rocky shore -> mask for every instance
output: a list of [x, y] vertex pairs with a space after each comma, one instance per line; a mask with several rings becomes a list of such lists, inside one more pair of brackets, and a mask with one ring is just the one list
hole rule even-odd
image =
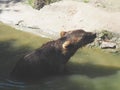
[[97, 32], [97, 37], [94, 42], [88, 45], [88, 47], [96, 47], [104, 50], [105, 51], [116, 53], [120, 53], [120, 34], [118, 33], [111, 32], [106, 30], [102, 30], [104, 31]]

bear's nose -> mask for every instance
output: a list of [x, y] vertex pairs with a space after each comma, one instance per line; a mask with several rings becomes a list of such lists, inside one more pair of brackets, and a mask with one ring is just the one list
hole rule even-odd
[[92, 33], [93, 36], [96, 37], [96, 33]]
[[89, 39], [95, 39], [97, 35], [95, 34], [97, 33], [89, 32], [88, 31], [87, 36]]
[[96, 38], [96, 33], [93, 33], [93, 37]]

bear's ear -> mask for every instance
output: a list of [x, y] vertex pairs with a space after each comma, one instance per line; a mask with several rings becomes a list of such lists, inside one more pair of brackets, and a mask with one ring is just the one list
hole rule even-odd
[[61, 38], [62, 37], [68, 32], [62, 31], [61, 31], [60, 34]]
[[62, 49], [67, 49], [67, 47], [72, 43], [69, 41], [65, 41], [62, 46], [64, 48]]

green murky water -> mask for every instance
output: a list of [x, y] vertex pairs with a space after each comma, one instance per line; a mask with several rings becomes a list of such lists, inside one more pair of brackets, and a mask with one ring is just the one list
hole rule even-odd
[[69, 73], [65, 75], [56, 76], [45, 78], [40, 81], [36, 83], [32, 83], [16, 82], [10, 80], [9, 78], [9, 74], [15, 64], [19, 59], [21, 57], [28, 52], [31, 51], [40, 46], [44, 43], [48, 41], [49, 41], [49, 39], [43, 38], [41, 38], [37, 36], [23, 32], [15, 30], [12, 29], [14, 28], [11, 28], [2, 24], [0, 24], [0, 90], [120, 90], [120, 84], [119, 86], [120, 80], [120, 54], [116, 54], [105, 52], [104, 52], [101, 50], [95, 48], [89, 49], [91, 48], [83, 48], [79, 50], [78, 51], [71, 59], [68, 63], [67, 65]]

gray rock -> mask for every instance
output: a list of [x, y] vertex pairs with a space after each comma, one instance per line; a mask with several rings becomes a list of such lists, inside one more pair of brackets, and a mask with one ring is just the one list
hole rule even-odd
[[115, 49], [117, 45], [116, 43], [112, 42], [108, 42], [102, 41], [101, 46], [100, 44], [100, 48], [105, 49]]
[[38, 10], [40, 10], [43, 6], [44, 8], [45, 3], [46, 5], [46, 0], [35, 0], [34, 4], [34, 8]]
[[101, 48], [102, 50], [106, 52], [108, 52], [112, 53], [110, 52], [115, 53], [120, 53], [120, 34], [118, 33], [111, 32], [107, 31], [103, 31], [99, 32], [96, 32], [97, 36], [93, 43], [91, 43], [88, 45], [87, 46], [91, 48], [93, 47], [97, 48]]

